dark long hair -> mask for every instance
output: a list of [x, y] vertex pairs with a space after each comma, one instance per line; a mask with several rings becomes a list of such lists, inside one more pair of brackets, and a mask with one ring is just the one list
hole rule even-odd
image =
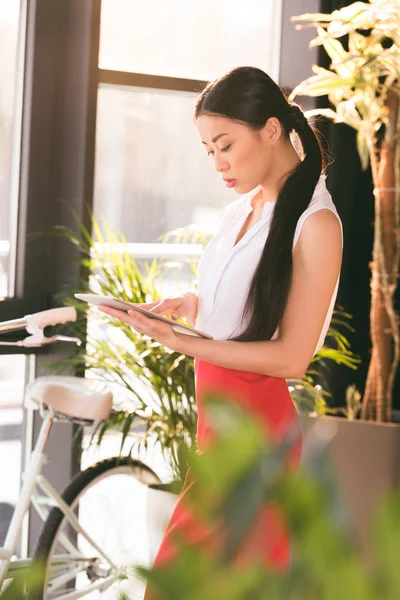
[[233, 340], [239, 341], [270, 340], [281, 321], [286, 306], [292, 279], [292, 249], [295, 230], [299, 217], [308, 207], [323, 167], [322, 151], [317, 137], [300, 108], [295, 104], [289, 104], [280, 87], [263, 71], [254, 67], [238, 67], [208, 84], [201, 93], [196, 103], [194, 116], [195, 120], [201, 115], [218, 115], [240, 122], [254, 131], [260, 130], [272, 116], [278, 118], [282, 126], [284, 134], [287, 138], [292, 130], [296, 131], [301, 141], [305, 158], [287, 175], [279, 192], [265, 245], [251, 283], [242, 319], [250, 317], [247, 329]]

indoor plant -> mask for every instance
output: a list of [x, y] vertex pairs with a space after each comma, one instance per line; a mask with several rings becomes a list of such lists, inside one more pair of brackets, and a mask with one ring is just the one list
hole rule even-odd
[[[298, 95], [318, 96], [327, 95], [336, 109], [317, 109], [307, 112], [307, 116], [323, 115], [339, 123], [345, 123], [357, 130], [357, 144], [362, 166], [365, 170], [371, 163], [375, 201], [374, 241], [371, 268], [371, 302], [370, 323], [372, 352], [362, 405], [362, 417], [378, 421], [391, 421], [393, 387], [400, 356], [399, 319], [394, 307], [394, 299], [400, 262], [400, 146], [399, 128], [400, 120], [399, 84], [400, 62], [400, 0], [370, 0], [370, 3], [356, 2], [330, 14], [305, 14], [291, 19], [310, 22], [307, 26], [316, 26], [318, 34], [310, 45], [323, 45], [332, 61], [330, 70], [313, 65], [314, 76], [300, 83], [291, 94], [290, 99]], [[348, 34], [348, 51], [338, 40]]]
[[[299, 84], [290, 95], [290, 101], [298, 95], [315, 96], [328, 96], [333, 108], [309, 110], [307, 116], [323, 115], [337, 123], [344, 123], [357, 130], [357, 146], [363, 169], [371, 165], [375, 202], [373, 257], [371, 264], [371, 299], [370, 326], [372, 349], [365, 391], [361, 404], [361, 420], [351, 422], [337, 418], [338, 435], [332, 447], [341, 485], [350, 504], [356, 529], [361, 541], [368, 545], [367, 531], [372, 511], [383, 492], [397, 483], [399, 474], [398, 455], [400, 448], [400, 426], [391, 423], [393, 386], [399, 363], [399, 321], [394, 305], [400, 259], [400, 139], [399, 135], [400, 113], [399, 109], [400, 37], [400, 0], [370, 0], [370, 2], [356, 2], [330, 14], [305, 14], [291, 19], [308, 23], [297, 27], [317, 27], [317, 35], [310, 45], [323, 45], [332, 62], [329, 70], [313, 65], [314, 75]], [[348, 48], [339, 39], [348, 35]]]

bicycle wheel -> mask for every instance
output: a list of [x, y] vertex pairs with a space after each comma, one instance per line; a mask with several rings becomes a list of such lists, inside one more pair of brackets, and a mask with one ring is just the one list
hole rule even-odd
[[83, 598], [87, 600], [118, 600], [122, 597], [132, 600], [142, 598], [145, 584], [135, 572], [134, 565], [149, 566], [148, 551], [146, 544], [146, 492], [149, 485], [161, 483], [159, 479], [151, 469], [139, 461], [126, 457], [115, 457], [99, 462], [76, 475], [61, 496], [72, 512], [67, 516], [57, 507], [52, 509], [46, 521], [38, 542], [31, 571], [37, 571], [35, 589], [28, 594], [29, 600], [65, 600]]

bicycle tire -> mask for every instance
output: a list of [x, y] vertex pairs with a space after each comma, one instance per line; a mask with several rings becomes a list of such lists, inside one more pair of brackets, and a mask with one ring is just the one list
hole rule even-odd
[[[134, 477], [148, 486], [161, 483], [160, 479], [152, 469], [140, 461], [129, 457], [113, 457], [98, 462], [77, 474], [66, 487], [61, 496], [69, 507], [73, 506], [76, 500], [83, 496], [84, 492], [94, 486], [95, 482], [104, 479], [106, 473], [111, 474], [122, 467], [129, 467], [139, 472]], [[35, 579], [35, 587], [27, 591], [27, 600], [47, 600], [47, 577], [49, 556], [51, 552], [58, 533], [67, 519], [59, 507], [53, 507], [50, 512], [39, 537], [34, 554], [31, 568]]]

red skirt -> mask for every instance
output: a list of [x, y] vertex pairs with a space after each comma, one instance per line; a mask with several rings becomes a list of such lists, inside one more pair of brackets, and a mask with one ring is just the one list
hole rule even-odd
[[[297, 441], [291, 449], [287, 461], [281, 468], [297, 469], [301, 454], [301, 436], [298, 415], [284, 379], [229, 369], [217, 366], [195, 358], [195, 377], [196, 399], [198, 410], [198, 421], [197, 438], [199, 449], [204, 448], [214, 435], [211, 426], [207, 422], [204, 415], [204, 398], [210, 394], [223, 396], [240, 405], [249, 415], [253, 415], [264, 429], [269, 440], [278, 442], [296, 427], [298, 431]], [[280, 571], [286, 571], [289, 566], [290, 552], [289, 533], [279, 507], [269, 502], [261, 508], [251, 528], [242, 542], [236, 558], [238, 562], [262, 561], [270, 568]], [[166, 563], [173, 560], [177, 552], [174, 535], [177, 530], [191, 543], [212, 549], [218, 546], [218, 540], [213, 539], [213, 533], [197, 521], [185, 505], [185, 496], [189, 488], [194, 482], [190, 480], [189, 472], [156, 556], [154, 566]], [[156, 600], [148, 591], [144, 600]]]

